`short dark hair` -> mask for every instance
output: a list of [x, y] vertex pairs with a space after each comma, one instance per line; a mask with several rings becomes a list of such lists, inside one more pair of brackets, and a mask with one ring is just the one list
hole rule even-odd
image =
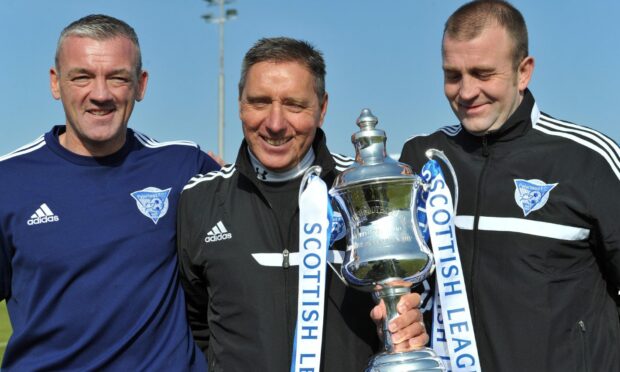
[[59, 70], [59, 56], [62, 44], [66, 38], [72, 36], [88, 38], [99, 40], [106, 40], [117, 37], [124, 37], [130, 40], [136, 48], [137, 55], [136, 68], [136, 73], [139, 74], [142, 70], [142, 62], [139, 42], [135, 30], [125, 22], [111, 16], [99, 14], [92, 14], [81, 18], [73, 22], [63, 29], [58, 40], [55, 57], [55, 65], [57, 70]]
[[321, 106], [323, 105], [325, 96], [325, 82], [326, 68], [322, 53], [308, 42], [286, 37], [275, 37], [271, 38], [263, 38], [257, 41], [248, 51], [245, 55], [243, 60], [240, 80], [238, 85], [240, 98], [246, 83], [247, 73], [252, 66], [260, 62], [270, 61], [281, 62], [297, 62], [305, 66], [314, 77], [314, 88]]
[[523, 59], [529, 55], [528, 46], [528, 34], [525, 21], [521, 13], [512, 5], [506, 1], [500, 0], [475, 0], [465, 4], [456, 10], [447, 20], [444, 29], [444, 37], [448, 36], [459, 39], [470, 40], [480, 35], [483, 31], [491, 22], [495, 22], [500, 26], [506, 29], [508, 33], [514, 41], [513, 58], [513, 65], [516, 70]]

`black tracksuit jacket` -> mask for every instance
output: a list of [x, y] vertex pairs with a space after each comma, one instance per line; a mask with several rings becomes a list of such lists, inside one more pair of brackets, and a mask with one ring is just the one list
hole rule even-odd
[[471, 135], [460, 126], [446, 127], [430, 135], [414, 137], [405, 144], [400, 160], [418, 169], [425, 163], [424, 152], [428, 147], [443, 150], [455, 167], [460, 191], [456, 221], [457, 237], [482, 369], [486, 371], [552, 372], [583, 371], [620, 371], [620, 325], [616, 302], [620, 285], [620, 149], [611, 139], [591, 129], [555, 119], [539, 111], [530, 92], [526, 91], [523, 101], [517, 110], [498, 131], [482, 136]]
[[[279, 253], [279, 262], [283, 262], [282, 251], [298, 252], [298, 210], [294, 215], [287, 241], [282, 240], [277, 217], [263, 193], [263, 185], [252, 168], [244, 140], [239, 152], [236, 164], [223, 167], [221, 171], [194, 178], [186, 187], [181, 196], [178, 215], [178, 244], [181, 276], [188, 303], [188, 316], [195, 340], [207, 355], [210, 371], [290, 371], [292, 348], [297, 312], [298, 266], [261, 266], [251, 254], [264, 253]], [[328, 269], [327, 290], [321, 371], [362, 371], [379, 345], [375, 327], [369, 316], [373, 304], [371, 295], [348, 288]], [[332, 156], [327, 149], [323, 132], [319, 129], [314, 142], [315, 162], [323, 168], [321, 176], [329, 187], [339, 171], [350, 164], [352, 160]], [[207, 243], [205, 239], [218, 223], [226, 229], [225, 235]], [[291, 203], [297, 203], [297, 190], [293, 195], [287, 195]], [[336, 242], [336, 249], [345, 250], [344, 240]]]

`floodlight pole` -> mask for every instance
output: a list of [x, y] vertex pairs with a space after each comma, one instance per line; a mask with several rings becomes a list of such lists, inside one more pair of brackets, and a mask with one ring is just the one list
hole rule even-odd
[[225, 12], [224, 5], [234, 0], [204, 0], [210, 5], [219, 5], [219, 17], [215, 17], [211, 14], [206, 14], [201, 17], [206, 21], [212, 23], [217, 23], [219, 27], [219, 66], [218, 89], [218, 155], [222, 158], [224, 158], [224, 135], [225, 113], [225, 89], [224, 66], [224, 23], [228, 20], [235, 18], [237, 14], [236, 10], [230, 9]]
[[225, 95], [224, 76], [224, 24], [225, 20], [224, 13], [224, 0], [219, 0], [219, 13], [220, 17], [219, 28], [219, 83], [218, 96], [219, 100], [218, 111], [218, 156], [223, 159], [225, 158], [224, 151], [224, 131], [225, 117], [224, 113], [225, 105], [224, 99]]

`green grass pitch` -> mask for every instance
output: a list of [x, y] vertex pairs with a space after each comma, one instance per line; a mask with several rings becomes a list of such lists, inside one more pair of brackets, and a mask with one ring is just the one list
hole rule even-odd
[[4, 301], [1, 301], [0, 304], [0, 363], [5, 351], [6, 344], [12, 332], [7, 312], [6, 306]]

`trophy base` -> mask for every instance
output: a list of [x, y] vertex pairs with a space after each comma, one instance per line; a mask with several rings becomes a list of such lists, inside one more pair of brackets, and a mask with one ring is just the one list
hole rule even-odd
[[365, 372], [433, 372], [446, 371], [443, 362], [431, 348], [424, 348], [422, 349], [405, 352], [395, 352], [391, 353], [385, 352], [376, 355], [369, 361], [368, 366]]

